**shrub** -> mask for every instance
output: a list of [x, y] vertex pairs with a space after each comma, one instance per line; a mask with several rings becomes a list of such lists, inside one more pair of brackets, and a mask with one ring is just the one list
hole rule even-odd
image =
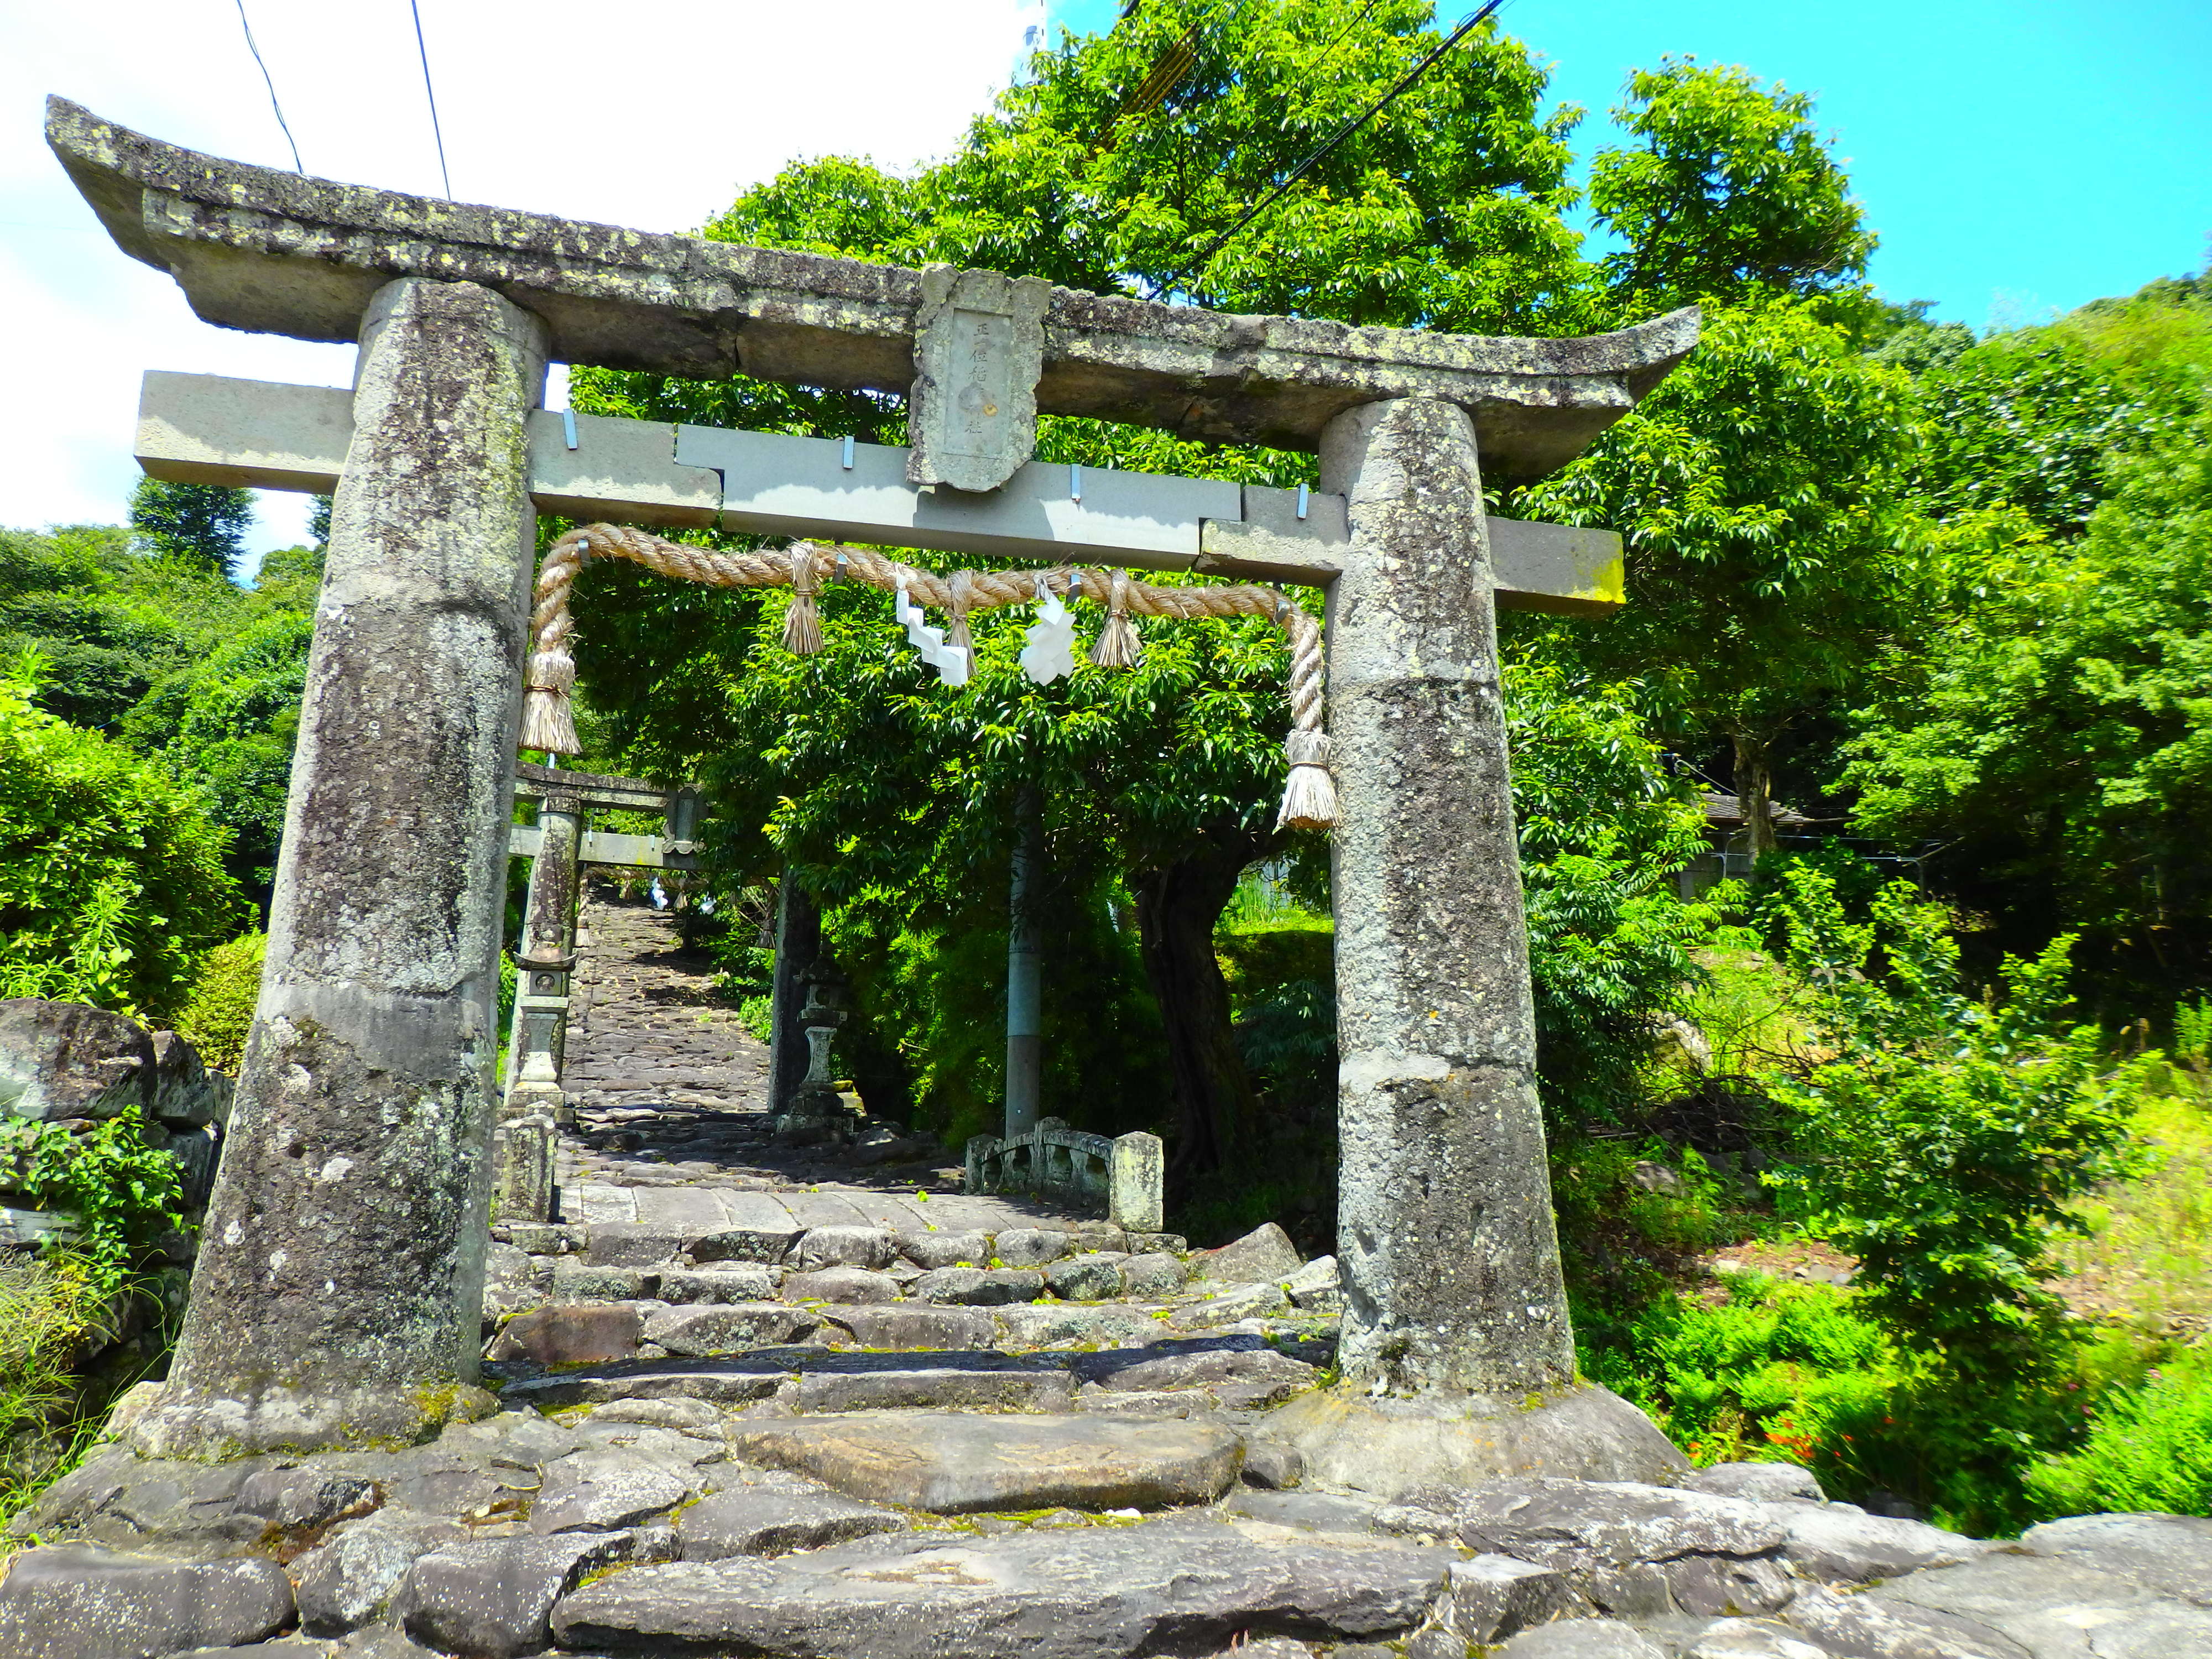
[[206, 1066], [235, 1074], [240, 1068], [258, 997], [268, 942], [265, 932], [244, 934], [213, 949], [202, 961], [187, 1000], [177, 1017], [175, 1029], [194, 1045]]
[[222, 866], [228, 834], [209, 820], [194, 793], [106, 738], [76, 728], [32, 706], [40, 662], [27, 653], [11, 674], [0, 670], [0, 994], [79, 1000], [137, 1015], [163, 1017], [182, 1000], [198, 957], [228, 933], [236, 912], [236, 885]]
[[2046, 1516], [2106, 1511], [2160, 1511], [2203, 1516], [2212, 1516], [2212, 1353], [2199, 1352], [2153, 1374], [2139, 1389], [2117, 1391], [2094, 1409], [2087, 1442], [2075, 1453], [2047, 1459], [2027, 1473], [2033, 1498]]
[[2061, 1025], [2070, 939], [2058, 939], [2033, 962], [2005, 959], [2003, 998], [1973, 999], [1962, 990], [1948, 913], [1895, 882], [1875, 896], [1867, 923], [1848, 921], [1830, 873], [1808, 864], [1788, 868], [1773, 903], [1791, 970], [1814, 991], [1809, 1015], [1827, 1059], [1772, 1078], [1773, 1092], [1793, 1117], [1791, 1162], [1770, 1177], [1807, 1229], [1860, 1260], [1859, 1279], [1875, 1310], [1946, 1351], [1954, 1364], [2019, 1381], [2057, 1307], [2041, 1283], [2054, 1273], [2048, 1247], [2057, 1234], [2080, 1230], [2072, 1207], [2097, 1182], [2124, 1166], [2130, 1079], [2106, 1078], [2096, 1029]]
[[87, 1352], [113, 1338], [115, 1304], [86, 1263], [78, 1258], [28, 1259], [12, 1255], [0, 1261], [0, 1517], [9, 1517], [59, 1474], [92, 1437], [98, 1419], [76, 1415], [82, 1388], [77, 1368]]

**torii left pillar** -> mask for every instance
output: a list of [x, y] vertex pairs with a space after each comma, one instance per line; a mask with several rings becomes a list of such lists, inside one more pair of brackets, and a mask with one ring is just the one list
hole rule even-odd
[[207, 1457], [276, 1449], [416, 1441], [487, 1400], [477, 1384], [501, 920], [534, 529], [524, 417], [541, 401], [547, 343], [538, 319], [477, 284], [404, 277], [377, 291], [364, 318], [354, 402], [355, 429], [334, 506], [270, 925], [264, 981], [170, 1382], [134, 1437], [148, 1453]]

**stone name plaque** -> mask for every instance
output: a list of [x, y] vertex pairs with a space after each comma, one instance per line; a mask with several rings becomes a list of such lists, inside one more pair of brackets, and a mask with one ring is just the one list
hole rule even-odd
[[915, 336], [915, 377], [909, 397], [909, 483], [980, 492], [999, 488], [1030, 459], [1036, 437], [1036, 387], [1042, 370], [1043, 320], [1052, 289], [1042, 279], [933, 265], [924, 270]]

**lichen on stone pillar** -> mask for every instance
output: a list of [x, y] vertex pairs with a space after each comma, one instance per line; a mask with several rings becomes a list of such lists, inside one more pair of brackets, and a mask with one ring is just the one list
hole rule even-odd
[[178, 1456], [415, 1440], [490, 1401], [477, 1385], [501, 938], [534, 520], [527, 489], [526, 414], [541, 400], [546, 337], [539, 320], [483, 286], [408, 278], [379, 290], [364, 320], [351, 446], [335, 501], [272, 907], [264, 979], [170, 1382], [132, 1432], [142, 1450]]
[[1574, 1366], [1535, 1084], [1533, 1009], [1478, 455], [1468, 416], [1446, 401], [1408, 398], [1347, 410], [1323, 434], [1322, 488], [1347, 495], [1351, 541], [1330, 604], [1330, 726], [1341, 811], [1333, 845], [1340, 1048], [1340, 1259], [1347, 1297], [1340, 1360], [1347, 1385], [1388, 1395], [1525, 1396], [1571, 1385]]

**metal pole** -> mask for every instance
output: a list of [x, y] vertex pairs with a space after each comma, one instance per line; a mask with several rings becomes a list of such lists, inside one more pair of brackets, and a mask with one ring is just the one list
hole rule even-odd
[[1012, 859], [1008, 942], [1006, 1106], [1006, 1137], [1011, 1139], [1030, 1133], [1036, 1127], [1040, 1110], [1042, 1073], [1042, 927], [1036, 913], [1044, 853], [1041, 806], [1036, 790], [1024, 785], [1016, 799], [1017, 831]]

